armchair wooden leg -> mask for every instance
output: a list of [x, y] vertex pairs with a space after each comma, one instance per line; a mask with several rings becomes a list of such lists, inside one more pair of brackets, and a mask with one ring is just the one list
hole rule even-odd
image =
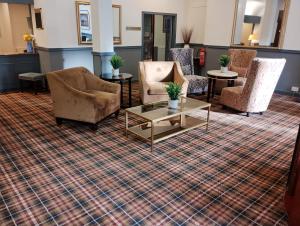
[[250, 117], [250, 113], [248, 111], [246, 114], [247, 117]]
[[62, 125], [62, 120], [63, 122], [62, 118], [60, 118], [56, 117], [55, 120], [56, 118], [56, 123], [58, 126]]
[[118, 118], [120, 111], [121, 110], [119, 110], [115, 112], [115, 118]]
[[96, 131], [98, 130], [98, 123], [94, 123], [96, 124], [90, 124], [90, 126], [91, 130]]
[[263, 115], [263, 112], [258, 113], [261, 115]]

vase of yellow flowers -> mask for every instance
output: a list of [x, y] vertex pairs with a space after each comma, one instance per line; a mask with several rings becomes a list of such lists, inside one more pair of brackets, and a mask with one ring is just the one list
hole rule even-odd
[[27, 33], [23, 35], [23, 38], [26, 43], [26, 47], [27, 53], [33, 53], [33, 42], [34, 38], [33, 35]]

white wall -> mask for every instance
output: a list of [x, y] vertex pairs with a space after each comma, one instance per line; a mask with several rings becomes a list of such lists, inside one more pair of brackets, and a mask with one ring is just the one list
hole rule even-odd
[[[34, 8], [42, 8], [42, 15], [44, 30], [34, 30], [37, 40], [37, 44], [40, 46], [50, 48], [58, 48], [79, 47], [77, 37], [76, 11], [75, 8], [75, 0], [34, 0]], [[172, 13], [177, 14], [177, 42], [182, 42], [181, 33], [181, 29], [185, 26], [186, 16], [185, 18], [186, 7], [185, 0], [151, 0], [153, 1], [145, 0], [112, 0], [113, 4], [120, 4], [122, 7], [122, 42], [121, 46], [137, 46], [141, 45], [141, 31], [127, 31], [125, 27], [129, 26], [142, 27], [142, 11]]]
[[7, 3], [0, 3], [0, 53], [10, 53], [15, 52], [15, 50], [12, 35], [11, 24], [9, 12], [9, 8]]
[[283, 45], [283, 49], [294, 50], [300, 50], [300, 24], [299, 26], [300, 18], [300, 0], [291, 0], [288, 17], [286, 29], [284, 42]]
[[191, 39], [191, 43], [204, 43], [204, 37], [206, 20], [207, 0], [186, 0], [187, 8], [186, 19], [187, 19], [186, 23], [188, 27], [193, 29], [193, 33]]
[[[186, 26], [194, 28], [194, 32], [191, 43], [201, 43], [209, 45], [229, 46], [231, 42], [234, 15], [235, 11], [235, 0], [137, 0], [113, 0], [113, 4], [120, 4], [122, 7], [122, 46], [132, 46], [141, 45], [141, 31], [127, 31], [125, 26], [141, 26], [142, 18], [141, 19], [142, 11], [173, 13], [177, 13], [177, 43], [182, 43], [181, 28]], [[77, 40], [77, 32], [75, 4], [75, 0], [35, 0], [35, 8], [41, 7], [44, 26], [45, 30], [35, 30], [38, 45], [45, 47], [52, 48], [80, 47]], [[299, 27], [300, 15], [300, 0], [291, 0], [283, 49], [300, 50], [300, 31]]]
[[233, 24], [235, 8], [235, 0], [207, 0], [206, 24], [205, 29], [204, 44], [208, 45], [229, 46], [231, 40]]
[[[76, 14], [75, 0], [34, 0], [34, 8], [42, 8], [42, 19], [44, 30], [36, 29], [34, 24], [34, 31], [36, 38], [37, 45], [42, 47], [53, 48], [69, 48], [78, 47], [77, 31]], [[35, 19], [33, 23], [35, 24]]]
[[28, 23], [27, 18], [27, 17], [31, 17], [30, 16], [28, 5], [24, 4], [9, 4], [10, 19], [11, 21], [12, 34], [14, 43], [14, 47], [17, 52], [23, 52], [26, 47], [25, 41], [23, 39], [23, 35], [26, 33], [32, 34], [32, 30]]

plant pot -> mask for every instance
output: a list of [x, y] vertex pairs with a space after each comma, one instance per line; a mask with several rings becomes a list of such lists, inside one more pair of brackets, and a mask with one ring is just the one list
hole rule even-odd
[[113, 69], [113, 76], [118, 77], [120, 74], [119, 69]]
[[190, 48], [190, 45], [188, 44], [184, 44], [184, 48]]
[[169, 100], [168, 103], [168, 107], [171, 109], [177, 109], [178, 108], [178, 104], [179, 100]]
[[26, 47], [27, 53], [33, 53], [33, 45], [32, 41], [28, 41], [26, 45]]
[[227, 73], [228, 71], [228, 67], [222, 67], [221, 65], [221, 73]]

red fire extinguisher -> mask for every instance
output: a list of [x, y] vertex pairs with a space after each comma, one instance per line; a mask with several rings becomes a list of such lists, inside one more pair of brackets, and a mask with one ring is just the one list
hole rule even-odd
[[199, 62], [200, 66], [204, 66], [205, 64], [205, 56], [206, 52], [205, 48], [200, 48], [199, 55]]

